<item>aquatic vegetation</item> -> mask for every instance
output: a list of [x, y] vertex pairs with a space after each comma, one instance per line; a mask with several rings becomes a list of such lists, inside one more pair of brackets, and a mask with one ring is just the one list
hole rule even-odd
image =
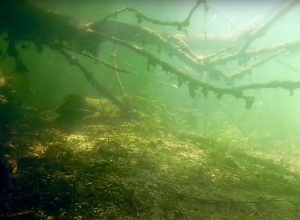
[[[12, 73], [4, 71], [0, 76], [0, 219], [157, 219], [299, 219], [300, 172], [298, 143], [295, 137], [284, 136], [283, 126], [278, 129], [282, 136], [275, 138], [271, 131], [272, 125], [260, 128], [258, 123], [274, 112], [265, 110], [266, 106], [259, 93], [261, 89], [276, 90], [280, 88], [289, 91], [291, 96], [300, 86], [300, 82], [295, 80], [281, 80], [272, 75], [267, 82], [247, 80], [248, 76], [260, 75], [254, 69], [287, 54], [299, 54], [299, 39], [273, 45], [258, 45], [253, 43], [268, 34], [272, 26], [298, 6], [298, 1], [291, 1], [276, 9], [262, 25], [244, 30], [226, 39], [206, 33], [188, 37], [188, 32], [193, 16], [200, 12], [204, 14], [206, 27], [211, 1], [197, 0], [183, 21], [166, 21], [148, 16], [133, 7], [121, 8], [95, 21], [85, 21], [38, 7], [29, 0], [3, 0], [0, 9], [0, 33], [4, 39], [1, 45], [3, 68], [14, 69]], [[50, 50], [52, 56], [79, 69], [90, 86], [96, 90], [98, 96], [81, 93], [77, 87], [74, 93], [64, 95], [61, 89], [72, 85], [71, 80], [60, 76], [63, 86], [53, 89], [64, 99], [54, 105], [48, 100], [44, 101], [50, 106], [30, 106], [30, 99], [43, 100], [43, 94], [36, 94], [31, 87], [35, 82], [31, 76], [35, 66], [27, 63], [29, 59], [23, 52], [32, 49], [27, 53], [45, 57]], [[90, 61], [114, 73], [109, 79], [96, 75]], [[211, 39], [221, 45], [222, 49], [200, 50], [195, 42], [204, 44]], [[185, 88], [200, 104], [191, 103], [178, 92]], [[280, 125], [292, 111], [289, 111], [271, 119]], [[57, 60], [49, 60], [50, 69], [44, 76], [49, 77], [58, 64]], [[162, 31], [154, 28], [174, 28], [177, 34]], [[261, 118], [247, 118], [247, 112], [259, 115], [262, 111]], [[160, 73], [168, 73], [168, 78], [154, 79]], [[240, 105], [236, 99], [246, 100], [246, 109]], [[135, 19], [118, 19], [126, 13]], [[112, 62], [99, 58], [101, 54], [106, 54]], [[255, 119], [254, 125], [247, 127], [245, 122]], [[111, 81], [115, 81], [119, 87], [118, 91]], [[210, 102], [212, 95], [217, 103]], [[164, 98], [166, 92], [172, 95]], [[262, 102], [254, 103], [257, 98]]]
[[[12, 187], [21, 187], [22, 191], [12, 191], [12, 196], [2, 195], [0, 199], [7, 205], [1, 208], [12, 214], [16, 212], [25, 217], [33, 215], [40, 219], [54, 218], [56, 216], [66, 219], [75, 219], [81, 216], [88, 219], [107, 218], [123, 219], [121, 218], [142, 219], [156, 218], [167, 219], [171, 218], [180, 219], [210, 218], [211, 215], [232, 218], [239, 216], [250, 219], [263, 219], [266, 213], [271, 218], [275, 219], [279, 216], [298, 216], [292, 210], [298, 207], [300, 171], [292, 171], [281, 161], [277, 161], [272, 158], [272, 154], [261, 154], [256, 150], [252, 150], [241, 143], [248, 143], [242, 137], [237, 135], [232, 128], [225, 132], [235, 138], [235, 142], [229, 143], [230, 136], [217, 140], [212, 137], [205, 137], [200, 134], [187, 131], [183, 132], [177, 129], [171, 130], [172, 124], [162, 124], [163, 116], [159, 114], [155, 115], [144, 114], [142, 120], [130, 121], [119, 118], [107, 118], [108, 121], [100, 121], [96, 124], [92, 122], [82, 124], [78, 118], [79, 127], [75, 124], [68, 124], [74, 128], [66, 131], [48, 125], [38, 131], [28, 130], [22, 134], [12, 136], [9, 140], [17, 150], [12, 155], [13, 159], [17, 154], [17, 171], [12, 176]], [[5, 207], [19, 207], [23, 200], [27, 201], [21, 212], [15, 210], [9, 211]], [[288, 152], [292, 149], [285, 152], [286, 158], [294, 158]], [[287, 207], [290, 211], [281, 212], [281, 207]], [[173, 128], [178, 123], [173, 120]], [[112, 107], [112, 103], [105, 102]], [[32, 211], [29, 207], [36, 207]]]

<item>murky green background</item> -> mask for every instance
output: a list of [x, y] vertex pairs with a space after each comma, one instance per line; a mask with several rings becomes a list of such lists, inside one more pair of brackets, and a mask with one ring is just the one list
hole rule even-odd
[[[300, 118], [299, 90], [295, 90], [292, 97], [287, 90], [280, 89], [264, 89], [246, 92], [247, 94], [255, 96], [255, 103], [251, 109], [247, 110], [243, 101], [227, 95], [223, 96], [221, 100], [216, 99], [214, 94], [210, 93], [206, 98], [199, 91], [194, 99], [189, 96], [187, 85], [176, 89], [177, 79], [174, 75], [169, 76], [157, 66], [150, 71], [146, 70], [147, 60], [133, 52], [108, 42], [101, 45], [99, 56], [100, 59], [113, 65], [116, 63], [119, 68], [128, 70], [132, 73], [119, 73], [119, 79], [115, 71], [109, 69], [86, 58], [78, 56], [83, 65], [89, 70], [93, 72], [96, 78], [117, 96], [122, 96], [124, 92], [130, 94], [157, 100], [166, 110], [171, 112], [175, 108], [192, 110], [193, 114], [185, 115], [179, 115], [187, 129], [192, 129], [200, 133], [213, 136], [217, 138], [221, 132], [234, 130], [235, 134], [254, 139], [263, 145], [272, 143], [278, 140], [286, 140], [294, 143], [299, 140]], [[251, 27], [256, 28], [268, 20], [284, 1], [222, 1], [213, 0], [208, 2], [209, 9], [206, 14], [202, 6], [197, 8], [191, 20], [191, 25], [187, 29], [187, 35], [207, 34], [207, 39], [195, 44], [191, 44], [190, 48], [199, 55], [208, 55], [218, 51], [228, 45], [228, 41]], [[61, 104], [64, 96], [71, 93], [76, 93], [91, 97], [100, 97], [86, 81], [79, 69], [68, 64], [61, 55], [45, 48], [42, 54], [37, 54], [34, 48], [22, 51], [22, 58], [29, 70], [28, 76], [33, 90], [38, 96], [38, 100], [32, 98], [29, 94], [26, 98], [27, 102], [41, 107]], [[40, 7], [69, 15], [84, 21], [94, 21], [99, 20], [116, 10], [129, 6], [138, 9], [146, 15], [156, 19], [168, 21], [183, 21], [186, 17], [196, 1], [86, 1], [50, 1], [32, 0], [32, 2]], [[234, 85], [269, 82], [279, 80], [300, 81], [299, 50], [293, 53], [286, 52], [262, 65], [254, 68], [254, 74], [247, 76], [242, 80], [236, 81]], [[293, 40], [298, 40], [300, 35], [298, 25], [300, 21], [299, 6], [280, 19], [269, 29], [265, 35], [251, 44], [250, 49], [272, 46]], [[221, 82], [216, 82], [198, 75], [181, 61], [176, 58], [169, 58], [165, 53], [159, 54], [153, 49], [153, 53], [167, 61], [172, 65], [216, 86], [226, 86]], [[165, 34], [185, 35], [174, 28], [162, 26], [143, 22], [141, 25]], [[217, 68], [228, 75], [243, 67], [235, 60]], [[137, 23], [133, 13], [127, 12], [117, 18], [132, 23]], [[4, 70], [13, 63], [8, 57], [5, 61], [1, 61]], [[250, 60], [248, 64], [253, 64], [266, 56], [262, 55]], [[215, 41], [213, 35], [224, 35], [224, 41]], [[6, 44], [1, 40], [1, 49], [5, 50]], [[144, 47], [151, 52], [152, 46]]]

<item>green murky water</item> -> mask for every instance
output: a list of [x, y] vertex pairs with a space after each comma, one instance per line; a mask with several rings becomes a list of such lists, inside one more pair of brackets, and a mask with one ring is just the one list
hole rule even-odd
[[[299, 219], [298, 213], [300, 177], [299, 157], [300, 105], [298, 101], [300, 83], [299, 64], [300, 35], [297, 25], [299, 21], [299, 6], [296, 1], [255, 1], [251, 2], [227, 1], [83, 1], [47, 1], [33, 0], [26, 3], [15, 1], [15, 5], [6, 2], [0, 12], [0, 57], [0, 79], [1, 161], [2, 188], [0, 200], [6, 202], [0, 217], [13, 217], [17, 214], [25, 218], [50, 219]], [[31, 203], [21, 207], [22, 200], [32, 198]], [[12, 17], [14, 10], [19, 16]]]

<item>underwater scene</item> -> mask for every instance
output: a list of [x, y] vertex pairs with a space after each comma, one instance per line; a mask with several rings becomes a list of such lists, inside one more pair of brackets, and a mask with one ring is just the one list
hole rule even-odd
[[300, 220], [300, 27], [300, 5], [298, 0], [249, 1], [227, 0], [154, 0], [150, 1], [134, 0], [2, 0], [0, 4], [0, 219], [77, 220], [165, 220], [218, 220]]

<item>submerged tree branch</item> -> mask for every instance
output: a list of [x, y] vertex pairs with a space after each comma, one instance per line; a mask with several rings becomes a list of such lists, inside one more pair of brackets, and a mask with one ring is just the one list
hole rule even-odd
[[174, 26], [178, 28], [178, 30], [182, 30], [190, 24], [190, 19], [194, 12], [197, 7], [201, 4], [206, 4], [206, 0], [198, 0], [195, 6], [194, 6], [185, 20], [181, 22], [174, 22], [162, 21], [158, 19], [154, 19], [147, 16], [138, 10], [131, 7], [126, 7], [122, 9], [118, 10], [102, 19], [100, 22], [108, 20], [109, 18], [113, 18], [122, 13], [127, 11], [130, 12], [134, 12], [136, 17], [138, 21], [138, 23], [140, 23], [144, 20], [151, 23], [159, 25], [170, 26]]
[[112, 103], [119, 107], [121, 110], [125, 111], [125, 112], [129, 110], [127, 106], [116, 98], [116, 97], [103, 86], [95, 79], [92, 73], [88, 71], [80, 64], [78, 60], [68, 53], [62, 49], [58, 46], [52, 46], [52, 49], [56, 50], [62, 54], [68, 61], [71, 64], [69, 65], [74, 65], [78, 67], [84, 74], [87, 80], [92, 86], [95, 90], [96, 90], [102, 95], [109, 99]]
[[[176, 39], [171, 36], [163, 36], [156, 31], [128, 23], [109, 19], [119, 14], [124, 11], [134, 12], [140, 20], [146, 20], [159, 25], [168, 25], [180, 27], [184, 27], [189, 24], [190, 19], [196, 8], [201, 4], [206, 4], [205, 0], [199, 0], [187, 17], [183, 22], [166, 22], [155, 19], [149, 18], [133, 8], [126, 8], [115, 12], [98, 22], [91, 22], [85, 23], [64, 15], [43, 10], [35, 7], [24, 1], [11, 0], [13, 1], [4, 0], [6, 9], [0, 8], [0, 34], [7, 33], [6, 39], [8, 43], [7, 55], [13, 57], [17, 62], [18, 71], [26, 70], [26, 66], [22, 62], [17, 46], [18, 43], [24, 41], [32, 42], [37, 47], [37, 52], [41, 53], [44, 46], [48, 46], [52, 49], [58, 51], [72, 64], [80, 68], [91, 85], [122, 109], [127, 108], [100, 84], [94, 78], [78, 61], [65, 51], [65, 49], [78, 53], [117, 71], [128, 72], [120, 69], [101, 61], [97, 57], [100, 49], [100, 45], [108, 41], [115, 43], [132, 51], [136, 54], [147, 58], [148, 62], [148, 69], [152, 66], [159, 65], [165, 72], [175, 74], [178, 78], [178, 85], [187, 84], [189, 88], [190, 95], [194, 97], [199, 87], [205, 97], [210, 91], [215, 93], [217, 98], [221, 98], [225, 94], [231, 95], [237, 98], [241, 98], [246, 100], [246, 107], [250, 108], [254, 102], [254, 98], [244, 94], [244, 90], [267, 88], [281, 88], [292, 91], [300, 86], [297, 82], [274, 82], [267, 84], [256, 84], [238, 87], [224, 88], [209, 84], [173, 66], [142, 47], [147, 44], [156, 46], [159, 54], [163, 51], [167, 53], [169, 57], [176, 56], [182, 62], [193, 70], [201, 74], [206, 73], [210, 79], [215, 80], [223, 79], [226, 83], [232, 83], [234, 79], [241, 78], [247, 74], [252, 72], [252, 68], [263, 64], [284, 52], [291, 52], [298, 51], [300, 47], [300, 40], [281, 44], [271, 47], [262, 48], [251, 50], [247, 50], [248, 46], [256, 39], [263, 36], [275, 22], [293, 8], [299, 1], [291, 1], [280, 10], [265, 24], [256, 30], [248, 30], [245, 34], [234, 40], [222, 50], [216, 52], [209, 56], [197, 55], [184, 41]], [[247, 60], [254, 56], [276, 51], [276, 53], [261, 61], [257, 62], [230, 75], [224, 73], [216, 67], [228, 62], [241, 59], [241, 53], [243, 53], [243, 59]], [[219, 57], [219, 55], [231, 49], [233, 45], [249, 32], [249, 35], [241, 50], [235, 53]], [[7, 10], [12, 12], [7, 14]], [[134, 44], [142, 45], [140, 47]]]

